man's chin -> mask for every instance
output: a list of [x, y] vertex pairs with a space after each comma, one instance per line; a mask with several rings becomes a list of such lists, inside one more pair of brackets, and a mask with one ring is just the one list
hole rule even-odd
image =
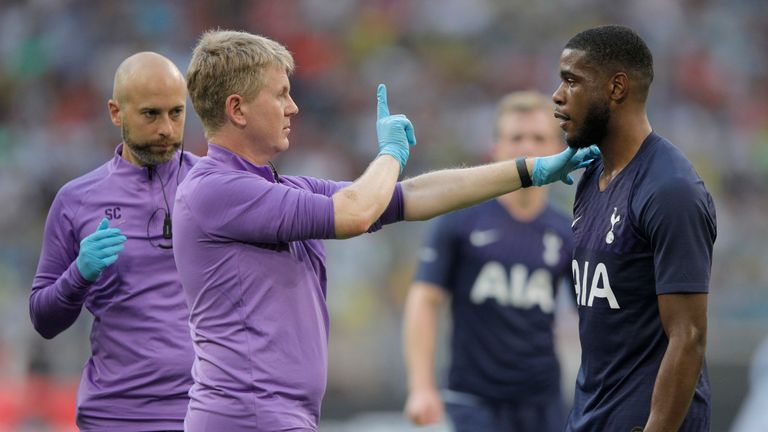
[[155, 164], [162, 164], [168, 162], [173, 159], [173, 153], [170, 153], [170, 154], [159, 156], [155, 158]]
[[595, 143], [581, 140], [577, 137], [573, 138], [566, 137], [566, 142], [569, 147], [575, 149], [581, 149], [586, 148], [590, 146]]
[[157, 165], [165, 163], [171, 160], [173, 156], [173, 152], [167, 154], [165, 153], [158, 154], [156, 153], [146, 153], [134, 154], [137, 158], [144, 165]]
[[166, 163], [172, 159], [179, 146], [172, 146], [162, 150], [153, 148], [149, 149], [145, 148], [137, 149], [133, 149], [133, 154], [143, 163], [147, 165], [156, 165]]
[[287, 137], [283, 140], [283, 141], [279, 147], [278, 151], [281, 152], [283, 152], [289, 149], [290, 145], [290, 143]]

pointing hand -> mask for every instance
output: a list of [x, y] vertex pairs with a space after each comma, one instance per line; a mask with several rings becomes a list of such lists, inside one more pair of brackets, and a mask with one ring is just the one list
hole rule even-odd
[[401, 172], [405, 166], [409, 156], [410, 146], [416, 145], [416, 140], [413, 126], [409, 119], [404, 115], [400, 114], [396, 115], [390, 115], [387, 99], [387, 92], [385, 84], [379, 84], [377, 91], [377, 118], [376, 127], [379, 151], [379, 155], [387, 154], [392, 156], [400, 162]]

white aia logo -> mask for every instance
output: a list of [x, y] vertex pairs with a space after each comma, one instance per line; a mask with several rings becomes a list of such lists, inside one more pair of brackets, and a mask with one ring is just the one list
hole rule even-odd
[[593, 306], [595, 298], [602, 298], [607, 300], [611, 309], [620, 309], [620, 306], [611, 288], [610, 282], [606, 266], [602, 263], [597, 263], [590, 279], [590, 264], [588, 260], [584, 262], [583, 270], [581, 269], [577, 260], [573, 260], [572, 263], [574, 286], [577, 298], [577, 304], [581, 306]]
[[487, 300], [492, 299], [503, 306], [511, 306], [524, 309], [528, 309], [538, 306], [544, 313], [552, 313], [554, 309], [554, 291], [551, 273], [545, 269], [538, 269], [532, 272], [523, 264], [515, 264], [508, 271], [500, 262], [490, 261], [484, 265], [477, 277], [471, 291], [470, 296], [471, 301], [476, 304], [481, 304]]

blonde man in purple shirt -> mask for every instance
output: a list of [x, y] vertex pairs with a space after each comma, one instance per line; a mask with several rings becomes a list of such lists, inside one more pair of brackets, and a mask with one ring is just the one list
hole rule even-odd
[[524, 158], [477, 167], [438, 171], [397, 183], [415, 139], [413, 126], [404, 115], [390, 115], [383, 84], [378, 88], [377, 131], [379, 154], [355, 182], [343, 183], [299, 176], [279, 176], [268, 161], [288, 148], [291, 119], [299, 110], [290, 95], [289, 75], [294, 66], [292, 57], [281, 44], [254, 34], [229, 31], [209, 31], [202, 36], [193, 54], [186, 77], [192, 102], [203, 123], [209, 143], [208, 155], [200, 160], [180, 186], [173, 215], [174, 252], [190, 310], [190, 323], [196, 357], [193, 369], [194, 381], [185, 426], [187, 431], [316, 431], [326, 382], [328, 323], [325, 258], [322, 239], [344, 239], [380, 229], [382, 225], [402, 220], [423, 220], [528, 186], [561, 181], [572, 182], [567, 173], [597, 155], [593, 150], [570, 151], [544, 158]]
[[92, 353], [84, 367], [77, 397], [77, 424], [82, 431], [182, 431], [189, 398], [187, 392], [192, 384], [191, 368], [194, 355], [187, 322], [188, 311], [171, 250], [170, 212], [178, 181], [185, 176], [197, 158], [178, 151], [183, 135], [187, 91], [184, 77], [171, 61], [157, 53], [143, 52], [127, 58], [116, 70], [113, 96], [108, 103], [111, 120], [121, 130], [123, 141], [116, 149], [112, 159], [89, 173], [67, 183], [57, 194], [48, 215], [39, 263], [30, 298], [30, 315], [35, 328], [45, 339], [50, 339], [74, 324], [84, 305], [94, 317], [90, 338]]

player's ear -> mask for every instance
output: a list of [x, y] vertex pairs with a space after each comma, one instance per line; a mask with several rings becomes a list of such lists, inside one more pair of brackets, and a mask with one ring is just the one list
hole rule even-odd
[[110, 115], [111, 120], [114, 125], [119, 127], [121, 124], [120, 108], [118, 102], [112, 99], [108, 99], [108, 108]]
[[619, 103], [623, 102], [626, 98], [628, 94], [629, 86], [629, 79], [626, 73], [622, 72], [616, 72], [611, 78], [609, 82], [609, 98], [613, 101]]
[[245, 116], [246, 107], [244, 105], [244, 100], [242, 96], [237, 94], [233, 94], [228, 96], [225, 102], [225, 109], [228, 120], [237, 126], [241, 128], [245, 127], [247, 123]]

